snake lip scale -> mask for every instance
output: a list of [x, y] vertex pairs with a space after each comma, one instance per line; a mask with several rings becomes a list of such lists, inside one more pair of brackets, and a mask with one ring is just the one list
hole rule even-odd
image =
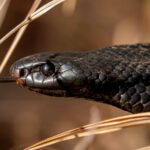
[[98, 102], [103, 102], [117, 107], [123, 110], [133, 113], [145, 112], [150, 111], [150, 44], [134, 44], [132, 45], [123, 45], [115, 46], [88, 51], [54, 52], [48, 52], [36, 54], [23, 58], [17, 61], [11, 66], [10, 71], [11, 76], [16, 80], [18, 84], [31, 90], [39, 93], [48, 95], [52, 96], [69, 97], [77, 97], [94, 100]]

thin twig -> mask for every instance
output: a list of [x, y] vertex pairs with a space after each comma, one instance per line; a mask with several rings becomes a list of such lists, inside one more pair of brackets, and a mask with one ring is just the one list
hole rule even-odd
[[[28, 26], [28, 24], [27, 24], [21, 28], [18, 32], [11, 45], [4, 58], [0, 66], [0, 74], [1, 74], [9, 59], [13, 52], [20, 40], [23, 35], [23, 34], [27, 28]], [[42, 0], [35, 0], [25, 19], [25, 20], [37, 9], [40, 4]]]
[[23, 21], [9, 32], [3, 37], [0, 39], [0, 45], [5, 41], [12, 35], [19, 30], [19, 29], [27, 24], [31, 23], [33, 21], [42, 15], [46, 13], [57, 5], [63, 2], [64, 1], [66, 0], [54, 0], [50, 2], [41, 7], [30, 16], [25, 20]]
[[1, 73], [2, 72], [10, 57], [18, 43], [26, 29], [29, 23], [30, 23], [39, 17], [47, 12], [54, 7], [60, 3], [64, 1], [65, 0], [54, 0], [48, 3], [41, 7], [36, 11], [35, 11], [37, 7], [38, 7], [41, 2], [41, 0], [35, 0], [35, 1], [32, 7], [24, 21], [23, 21], [7, 34], [0, 40], [0, 44], [1, 44], [7, 39], [14, 33], [18, 30], [20, 29], [20, 30], [17, 34], [12, 44], [7, 53], [0, 66], [0, 75]]
[[31, 146], [25, 149], [26, 150], [34, 150], [38, 149], [55, 144], [60, 142], [69, 140], [81, 137], [83, 137], [96, 134], [101, 134], [108, 133], [120, 130], [124, 128], [130, 127], [133, 126], [137, 126], [141, 125], [150, 124], [150, 113], [140, 113], [142, 114], [137, 114], [120, 117], [103, 121], [92, 124], [91, 124], [84, 126], [71, 130], [67, 131], [52, 137], [46, 139]]

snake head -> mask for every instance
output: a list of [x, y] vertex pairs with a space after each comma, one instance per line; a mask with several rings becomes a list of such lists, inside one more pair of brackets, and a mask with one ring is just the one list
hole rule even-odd
[[86, 81], [86, 79], [81, 68], [77, 65], [71, 61], [73, 59], [70, 57], [65, 58], [59, 56], [59, 53], [45, 53], [41, 54], [37, 54], [23, 58], [19, 60], [12, 65], [10, 69], [10, 73], [13, 78], [15, 78], [16, 82], [20, 85], [29, 89], [36, 92], [48, 95], [55, 96], [70, 96], [72, 93], [73, 90], [74, 92], [83, 88], [83, 86]]

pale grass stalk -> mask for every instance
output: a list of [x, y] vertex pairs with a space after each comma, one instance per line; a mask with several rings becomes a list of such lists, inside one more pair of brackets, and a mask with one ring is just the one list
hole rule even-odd
[[[8, 61], [16, 47], [20, 40], [23, 34], [27, 28], [28, 26], [28, 24], [27, 24], [21, 28], [20, 29], [14, 39], [4, 58], [0, 66], [0, 74], [1, 74]], [[37, 9], [40, 4], [42, 0], [35, 0], [25, 19], [25, 20]]]
[[2, 25], [7, 11], [10, 1], [11, 0], [0, 0], [0, 29]]
[[66, 0], [54, 0], [50, 2], [41, 7], [36, 11], [32, 14], [31, 15], [29, 18], [29, 20], [32, 20], [33, 21], [41, 16], [50, 10], [54, 7], [63, 2], [64, 1]]
[[136, 150], [150, 150], [150, 146], [146, 147], [143, 147]]
[[31, 23], [33, 21], [42, 15], [46, 13], [57, 5], [63, 2], [64, 1], [66, 0], [54, 0], [50, 2], [49, 2], [43, 6], [38, 9], [36, 10], [38, 11], [36, 11], [25, 20], [23, 21], [14, 28], [3, 37], [0, 39], [0, 45], [5, 41], [12, 35], [19, 30], [19, 29], [27, 24]]
[[91, 135], [108, 133], [120, 130], [124, 128], [130, 127], [133, 126], [137, 126], [141, 125], [150, 124], [150, 113], [140, 113], [142, 114], [126, 115], [128, 116], [119, 117], [102, 121], [92, 124], [91, 124], [84, 126], [71, 130], [67, 131], [57, 135], [53, 136], [35, 144], [25, 149], [26, 150], [34, 150], [38, 149], [55, 144], [60, 142], [69, 140], [81, 137], [89, 136]]
[[0, 4], [0, 12], [2, 10], [7, 1], [8, 0], [3, 0]]
[[[129, 119], [127, 120], [129, 121], [130, 119], [135, 121], [135, 120], [140, 118], [144, 119], [148, 119], [150, 118], [150, 114], [148, 114], [148, 117], [146, 113], [143, 114], [145, 115], [141, 114], [140, 114], [133, 116], [132, 115], [120, 117], [112, 119], [110, 119], [103, 121], [87, 125], [82, 127], [67, 131], [57, 135], [50, 138], [52, 140], [56, 138], [59, 138], [66, 135], [81, 131], [85, 129], [90, 129], [96, 127], [98, 125], [106, 124], [108, 123], [113, 124], [125, 120]], [[46, 139], [45, 142], [48, 140], [50, 139]], [[40, 143], [41, 145], [40, 141], [38, 144]]]
[[60, 3], [64, 1], [65, 0], [54, 0], [46, 4], [40, 8], [36, 11], [35, 11], [41, 2], [41, 0], [35, 0], [35, 1], [32, 7], [24, 21], [23, 21], [17, 26], [7, 34], [0, 40], [0, 44], [1, 44], [9, 37], [18, 30], [20, 29], [20, 30], [17, 34], [14, 40], [2, 62], [0, 66], [0, 72], [1, 74], [8, 61], [14, 50], [22, 36], [25, 31], [27, 27], [30, 22], [36, 19], [42, 15], [47, 12], [54, 7]]

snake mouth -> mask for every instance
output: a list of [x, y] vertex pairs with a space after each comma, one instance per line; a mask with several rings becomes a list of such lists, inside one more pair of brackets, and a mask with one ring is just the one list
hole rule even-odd
[[19, 85], [23, 86], [25, 83], [24, 81], [18, 78], [17, 80], [16, 78], [16, 83]]
[[43, 94], [47, 95], [60, 97], [64, 96], [64, 97], [68, 96], [68, 95], [67, 91], [62, 89], [63, 90], [54, 90], [46, 89], [32, 88], [29, 87], [28, 89], [31, 91], [35, 91], [34, 92]]

